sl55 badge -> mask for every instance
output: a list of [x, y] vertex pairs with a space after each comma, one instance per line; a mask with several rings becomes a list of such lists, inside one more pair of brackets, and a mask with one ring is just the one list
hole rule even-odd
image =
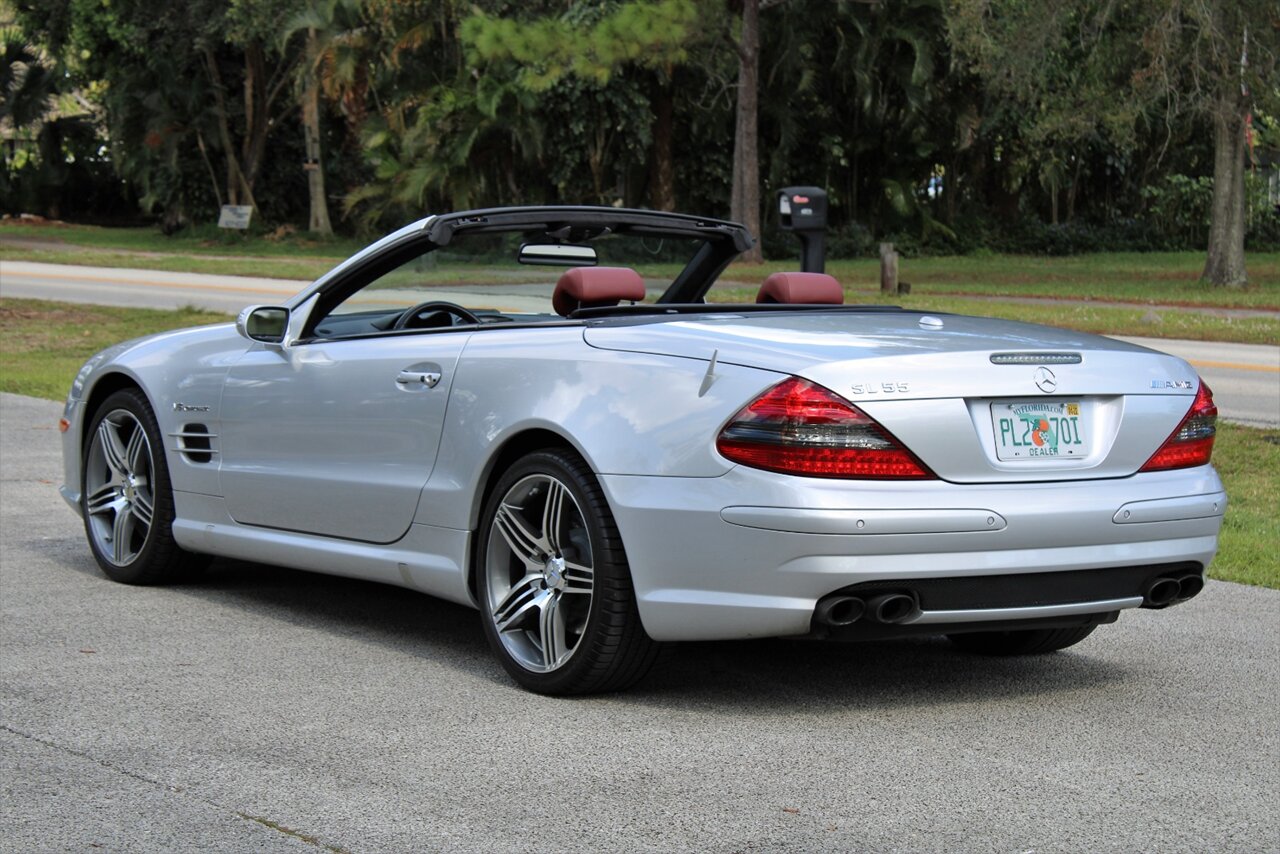
[[855, 395], [870, 394], [900, 394], [909, 392], [909, 382], [870, 382], [868, 383], [859, 383], [851, 385], [851, 393]]
[[1150, 385], [1152, 389], [1178, 389], [1189, 390], [1195, 386], [1191, 380], [1151, 380]]

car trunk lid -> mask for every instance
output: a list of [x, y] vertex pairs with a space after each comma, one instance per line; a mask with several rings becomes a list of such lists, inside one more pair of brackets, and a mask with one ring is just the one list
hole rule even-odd
[[709, 360], [777, 371], [815, 381], [855, 404], [890, 431], [941, 478], [955, 482], [988, 482], [1066, 480], [1127, 476], [1137, 471], [1177, 426], [1193, 400], [1199, 383], [1193, 368], [1179, 358], [1104, 337], [1017, 322], [909, 312], [787, 312], [756, 314], [727, 312], [659, 322], [591, 325], [583, 335], [595, 347]]

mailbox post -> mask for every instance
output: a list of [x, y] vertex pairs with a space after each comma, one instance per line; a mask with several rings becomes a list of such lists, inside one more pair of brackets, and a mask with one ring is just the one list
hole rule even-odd
[[825, 272], [825, 234], [828, 205], [827, 192], [820, 188], [808, 186], [785, 187], [779, 191], [778, 205], [782, 230], [795, 232], [802, 245], [801, 266], [803, 272]]

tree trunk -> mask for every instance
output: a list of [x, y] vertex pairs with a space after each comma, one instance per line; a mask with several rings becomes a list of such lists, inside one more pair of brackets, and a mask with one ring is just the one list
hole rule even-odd
[[265, 53], [261, 43], [251, 41], [245, 48], [244, 58], [245, 66], [244, 91], [245, 133], [242, 148], [242, 170], [245, 182], [251, 194], [261, 169], [270, 125], [270, 104], [266, 89], [267, 80]]
[[957, 205], [961, 182], [960, 175], [960, 154], [952, 156], [944, 174], [942, 188], [944, 208], [943, 213], [945, 225], [954, 228], [957, 217]]
[[43, 212], [51, 219], [58, 220], [62, 215], [62, 203], [67, 187], [66, 174], [68, 170], [63, 152], [63, 136], [60, 124], [56, 121], [45, 122], [44, 128], [39, 132], [37, 144], [41, 159], [45, 166], [41, 189], [41, 193], [47, 200]]
[[591, 204], [606, 205], [611, 201], [606, 199], [603, 188], [604, 164], [607, 148], [607, 136], [605, 130], [597, 124], [594, 144], [588, 148], [588, 164], [592, 179], [594, 198]]
[[762, 259], [760, 244], [760, 199], [758, 149], [758, 85], [760, 0], [744, 0], [741, 37], [737, 46], [740, 61], [737, 94], [737, 103], [733, 177], [733, 191], [731, 195], [732, 218], [743, 224], [756, 239], [756, 245], [742, 256], [742, 260], [759, 263]]
[[666, 76], [659, 79], [655, 86], [653, 105], [654, 120], [652, 134], [653, 140], [650, 188], [650, 202], [654, 209], [662, 211], [676, 211], [673, 145], [674, 119], [674, 100], [672, 84], [669, 71]]
[[215, 113], [224, 156], [227, 163], [227, 203], [233, 205], [246, 204], [256, 208], [256, 203], [253, 196], [252, 189], [245, 180], [231, 135], [224, 91], [220, 73], [218, 69], [216, 56], [211, 48], [205, 48], [204, 53], [213, 86], [212, 87], [215, 97]]
[[206, 145], [201, 132], [197, 130], [196, 135], [198, 149], [209, 173], [212, 188], [219, 208], [224, 204], [222, 194], [218, 184], [217, 174], [209, 157]]
[[[306, 161], [304, 167], [307, 175], [310, 206], [309, 231], [330, 237], [333, 232], [326, 199], [320, 137], [319, 104], [319, 92], [313, 64], [306, 71], [302, 103], [302, 120], [304, 131]], [[314, 29], [309, 29], [307, 55], [309, 63], [318, 51], [317, 37]]]
[[1201, 279], [1214, 285], [1240, 287], [1247, 285], [1244, 249], [1245, 215], [1244, 170], [1245, 110], [1238, 97], [1231, 97], [1214, 116], [1214, 180], [1207, 259]]
[[735, 125], [731, 171], [731, 190], [729, 220], [741, 223], [744, 219], [742, 200], [743, 184], [740, 167], [742, 162], [742, 136], [737, 118], [735, 113]]
[[1080, 183], [1080, 175], [1083, 162], [1083, 157], [1078, 157], [1076, 161], [1076, 165], [1070, 185], [1067, 192], [1067, 222], [1074, 222], [1075, 208]]

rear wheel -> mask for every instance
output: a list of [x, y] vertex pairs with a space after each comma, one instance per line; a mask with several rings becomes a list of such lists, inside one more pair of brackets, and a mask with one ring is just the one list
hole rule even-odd
[[203, 564], [207, 559], [184, 552], [171, 536], [174, 508], [162, 437], [155, 418], [142, 392], [127, 388], [111, 395], [99, 406], [90, 422], [82, 466], [82, 512], [87, 538], [96, 561], [110, 579], [128, 584], [156, 584], [175, 580], [181, 572]]
[[985, 655], [1000, 656], [1028, 655], [1052, 652], [1069, 647], [1083, 640], [1093, 632], [1096, 627], [1091, 625], [1071, 628], [1021, 630], [1002, 632], [979, 632], [947, 635], [956, 646], [967, 652]]
[[660, 649], [642, 630], [623, 544], [600, 486], [585, 462], [563, 449], [527, 454], [502, 476], [485, 508], [478, 546], [478, 591], [486, 636], [503, 667], [521, 686], [539, 693], [559, 695], [601, 692], [626, 688], [648, 673]]

